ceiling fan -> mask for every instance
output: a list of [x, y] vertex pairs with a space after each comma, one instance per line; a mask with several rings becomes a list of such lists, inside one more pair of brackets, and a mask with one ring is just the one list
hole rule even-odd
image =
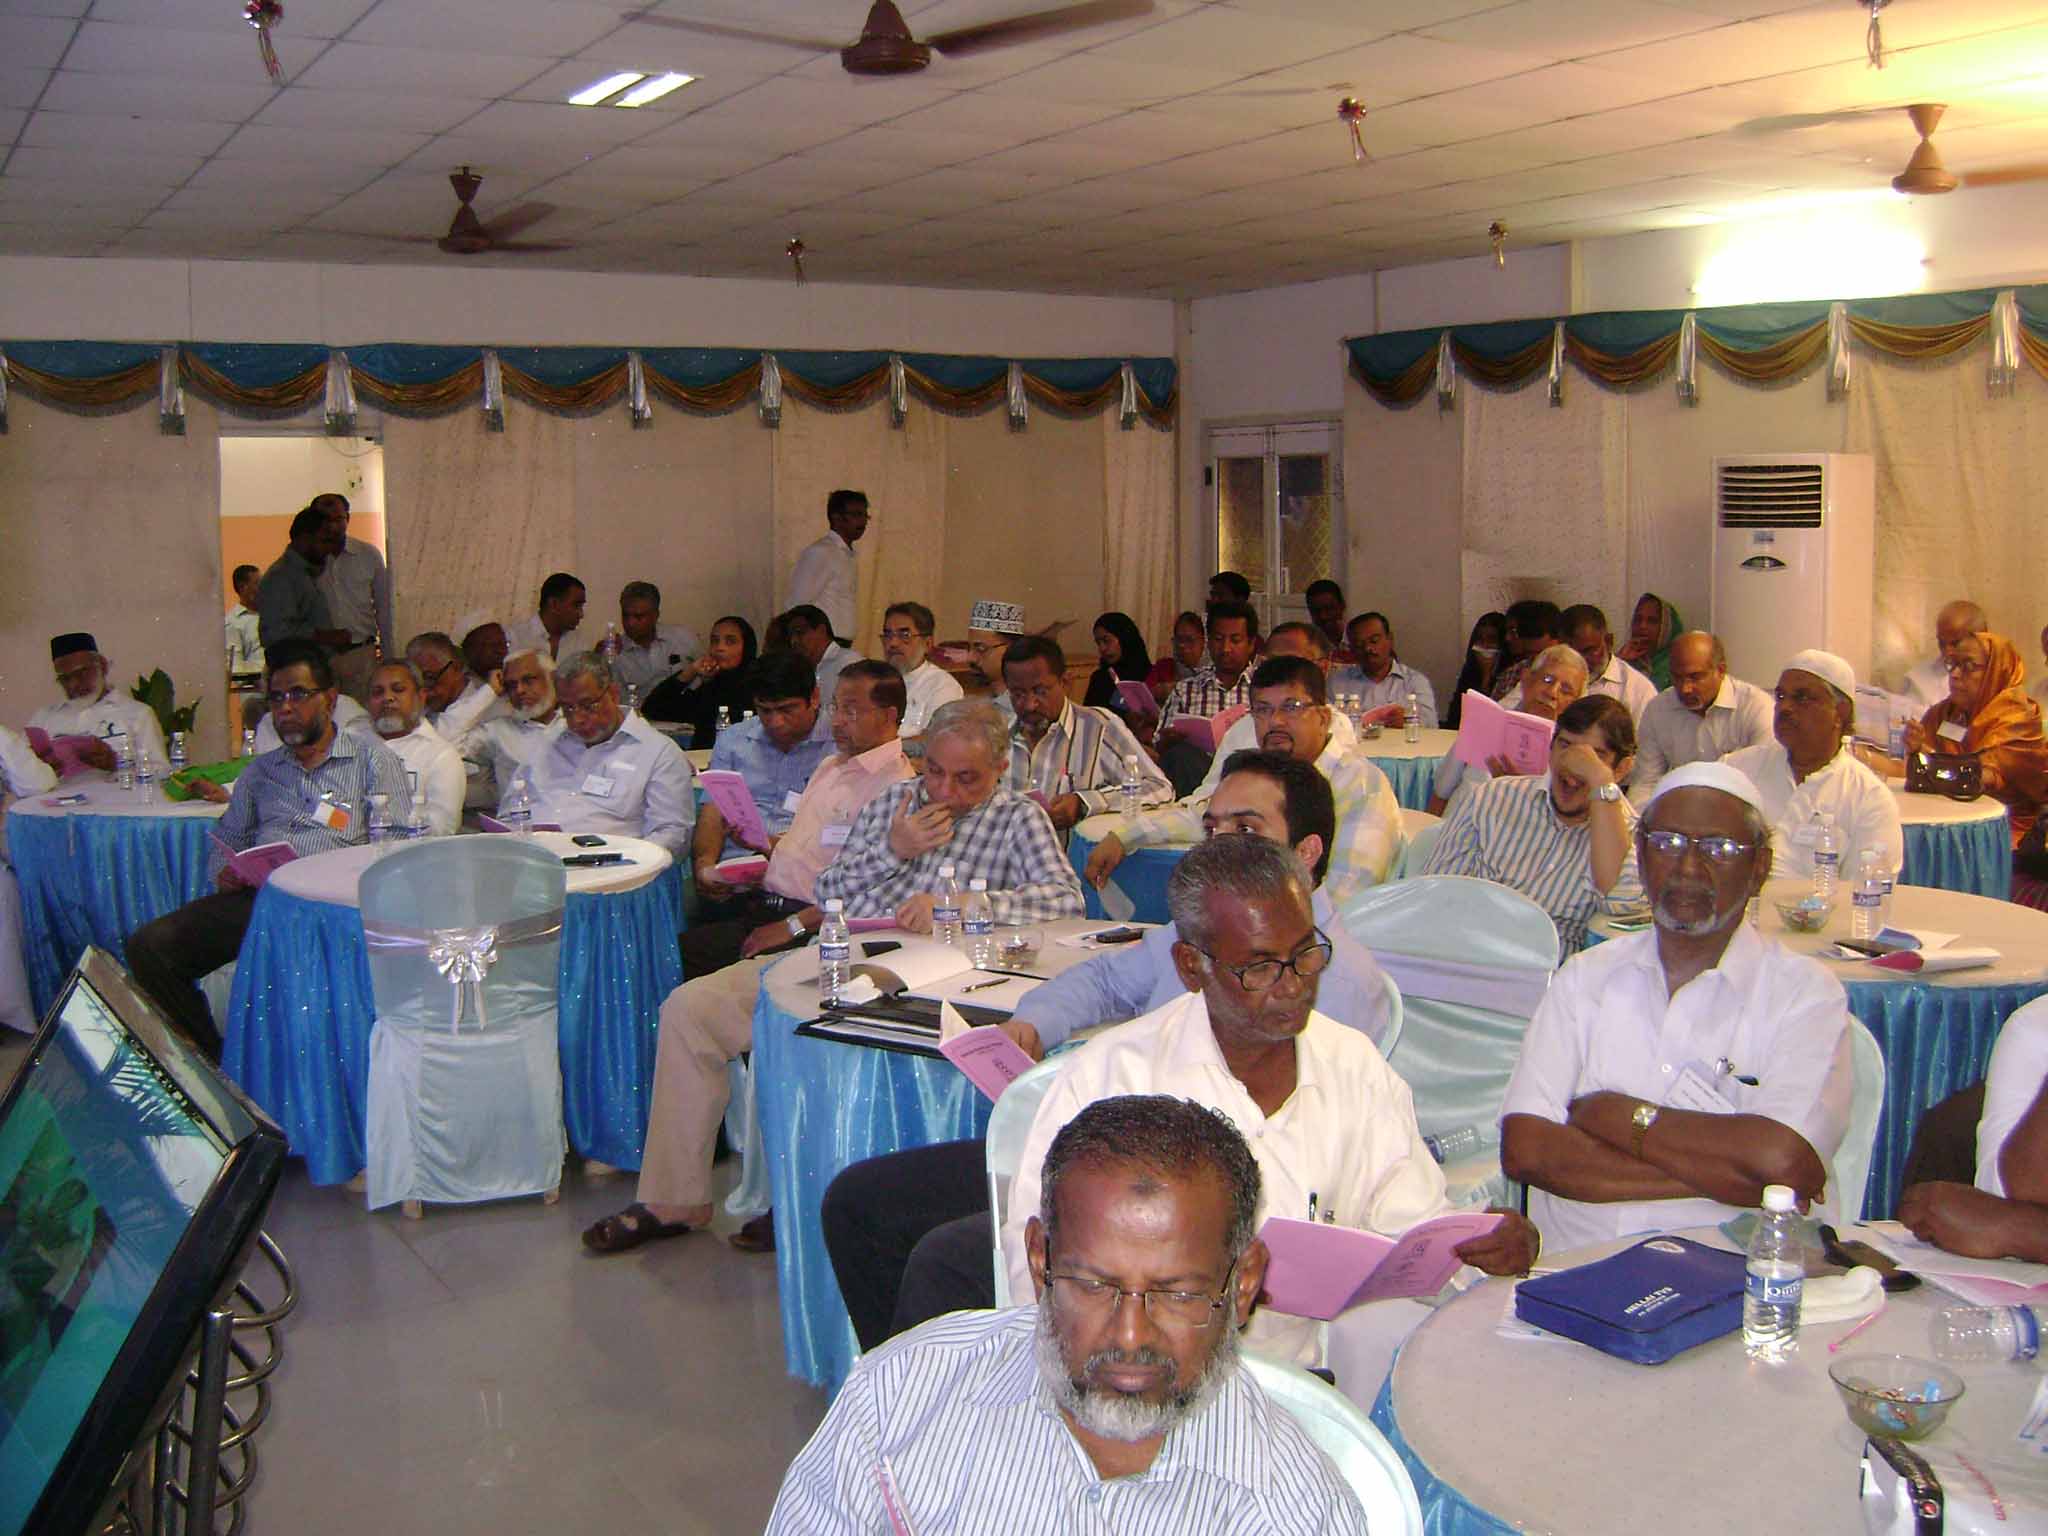
[[963, 57], [1150, 14], [1155, 0], [1089, 0], [1032, 13], [1020, 14], [919, 39], [914, 37], [893, 0], [874, 0], [857, 40], [852, 43], [775, 34], [729, 24], [668, 16], [645, 10], [628, 14], [624, 19], [708, 35], [820, 53], [837, 52], [846, 73], [876, 78], [925, 70], [934, 52], [949, 58]]
[[1827, 113], [1794, 114], [1755, 119], [1741, 125], [1737, 133], [1754, 134], [1796, 130], [1860, 120], [1904, 110], [1920, 138], [1905, 168], [1890, 182], [1896, 191], [1910, 195], [1942, 195], [1961, 188], [1974, 189], [2048, 179], [2048, 163], [2013, 165], [1957, 175], [1946, 168], [1932, 138], [1947, 108], [1945, 104], [1917, 103], [1901, 107], [1875, 107]]
[[519, 253], [558, 252], [574, 248], [566, 244], [514, 240], [516, 235], [553, 213], [556, 205], [544, 202], [519, 203], [488, 221], [481, 220], [472, 205], [483, 178], [466, 164], [448, 178], [460, 203], [446, 234], [436, 237], [418, 236], [400, 237], [423, 244], [430, 239], [447, 254], [467, 256], [496, 251]]

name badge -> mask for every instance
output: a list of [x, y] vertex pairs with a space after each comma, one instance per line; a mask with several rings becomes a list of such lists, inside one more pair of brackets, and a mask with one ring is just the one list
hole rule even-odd
[[586, 777], [581, 786], [581, 792], [594, 798], [608, 799], [614, 791], [614, 783], [608, 776], [593, 774]]
[[783, 810], [793, 813], [797, 810], [801, 799], [801, 791], [791, 790], [784, 795]]
[[1666, 1100], [1670, 1107], [1707, 1113], [1729, 1114], [1737, 1112], [1736, 1107], [1714, 1084], [1715, 1074], [1698, 1062], [1689, 1062], [1681, 1071]]
[[850, 836], [851, 824], [837, 824], [824, 827], [821, 834], [821, 845], [828, 847], [840, 847], [846, 844]]
[[1960, 742], [1967, 736], [1967, 728], [1963, 723], [1953, 720], [1943, 722], [1937, 729], [1937, 735], [1945, 739]]
[[312, 815], [315, 821], [337, 833], [346, 833], [351, 823], [351, 816], [347, 807], [332, 800], [322, 799], [313, 806]]
[[409, 792], [415, 799], [419, 796], [419, 781], [418, 772], [411, 770], [407, 770], [407, 776]]

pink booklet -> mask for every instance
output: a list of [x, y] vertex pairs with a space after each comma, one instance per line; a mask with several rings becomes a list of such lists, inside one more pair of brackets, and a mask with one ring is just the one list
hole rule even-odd
[[1156, 717], [1160, 712], [1160, 706], [1150, 687], [1142, 681], [1120, 680], [1116, 684], [1116, 692], [1130, 714], [1141, 717]]
[[1035, 1065], [1029, 1055], [997, 1025], [982, 1025], [941, 1041], [940, 1052], [952, 1062], [992, 1101], [999, 1098], [1011, 1082]]
[[233, 849], [220, 837], [210, 834], [212, 840], [221, 851], [226, 864], [247, 887], [260, 888], [274, 870], [296, 859], [298, 855], [288, 842], [273, 842], [238, 851]]
[[747, 855], [721, 861], [714, 866], [714, 873], [721, 882], [731, 885], [758, 884], [765, 878], [769, 861], [765, 856]]
[[697, 775], [697, 780], [707, 797], [718, 809], [738, 842], [746, 846], [758, 848], [767, 846], [768, 834], [763, 817], [743, 776], [734, 771], [706, 769]]
[[1555, 730], [1554, 722], [1526, 713], [1507, 709], [1481, 693], [1467, 689], [1463, 695], [1460, 729], [1451, 754], [1460, 761], [1475, 767], [1486, 767], [1489, 757], [1504, 756], [1522, 773], [1537, 774], [1547, 771], [1550, 742]]
[[1357, 1304], [1392, 1298], [1434, 1296], [1462, 1265], [1453, 1250], [1458, 1245], [1491, 1231], [1502, 1219], [1500, 1212], [1460, 1211], [1419, 1223], [1395, 1239], [1355, 1228], [1292, 1218], [1270, 1217], [1258, 1233], [1270, 1253], [1265, 1285], [1268, 1303], [1282, 1313], [1328, 1321]]
[[1223, 738], [1232, 726], [1248, 712], [1245, 706], [1234, 706], [1209, 717], [1176, 716], [1172, 724], [1185, 738], [1212, 756], [1216, 753]]

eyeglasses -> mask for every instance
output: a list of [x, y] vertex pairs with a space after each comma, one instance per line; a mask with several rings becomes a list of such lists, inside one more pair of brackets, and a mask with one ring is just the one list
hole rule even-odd
[[452, 660], [431, 672], [422, 669], [421, 675], [424, 684], [428, 687], [432, 687], [436, 685], [441, 677], [459, 664]]
[[1238, 966], [1224, 962], [1208, 950], [1199, 951], [1223, 970], [1233, 975], [1247, 992], [1262, 992], [1278, 984], [1282, 974], [1290, 972], [1300, 981], [1310, 980], [1328, 968], [1333, 956], [1332, 942], [1317, 928], [1313, 940], [1287, 960], [1261, 960]]
[[285, 689], [269, 691], [266, 696], [269, 706], [274, 709], [281, 708], [289, 705], [295, 708], [301, 706], [323, 690], [300, 687], [290, 687]]
[[974, 641], [969, 643], [969, 648], [976, 657], [983, 657], [993, 651], [1003, 650], [1007, 648], [1008, 642], [1002, 641], [990, 642]]
[[1290, 720], [1295, 720], [1309, 710], [1320, 707], [1305, 700], [1295, 698], [1272, 703], [1252, 703], [1249, 712], [1255, 720], [1268, 720], [1277, 716]]
[[1703, 857], [1716, 864], [1732, 864], [1753, 850], [1755, 844], [1722, 834], [1693, 835], [1666, 829], [1645, 829], [1640, 834], [1646, 847], [1663, 858], [1674, 860], [1682, 858], [1688, 850], [1696, 849]]
[[885, 642], [908, 642], [920, 637], [920, 633], [914, 629], [906, 628], [885, 628], [879, 632], [879, 638]]
[[1108, 1280], [1078, 1275], [1047, 1273], [1046, 1280], [1058, 1302], [1076, 1315], [1099, 1321], [1114, 1317], [1126, 1296], [1138, 1298], [1148, 1320], [1159, 1328], [1198, 1332], [1213, 1326], [1227, 1305], [1237, 1266], [1233, 1261], [1219, 1294], [1161, 1289], [1128, 1290]]
[[1945, 658], [1942, 662], [1943, 669], [1951, 675], [1973, 675], [1986, 670], [1986, 662], [1955, 658]]

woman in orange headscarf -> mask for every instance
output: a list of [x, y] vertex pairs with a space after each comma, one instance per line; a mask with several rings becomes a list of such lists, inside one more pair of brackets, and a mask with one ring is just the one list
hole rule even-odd
[[1950, 698], [1928, 710], [1921, 721], [1907, 726], [1906, 750], [1953, 755], [1971, 753], [1980, 755], [1984, 791], [2008, 806], [2016, 846], [2032, 827], [2048, 794], [2048, 741], [2044, 736], [2040, 705], [2024, 689], [2025, 668], [2014, 645], [1996, 633], [1984, 632], [1965, 637], [1944, 663], [1948, 671]]

